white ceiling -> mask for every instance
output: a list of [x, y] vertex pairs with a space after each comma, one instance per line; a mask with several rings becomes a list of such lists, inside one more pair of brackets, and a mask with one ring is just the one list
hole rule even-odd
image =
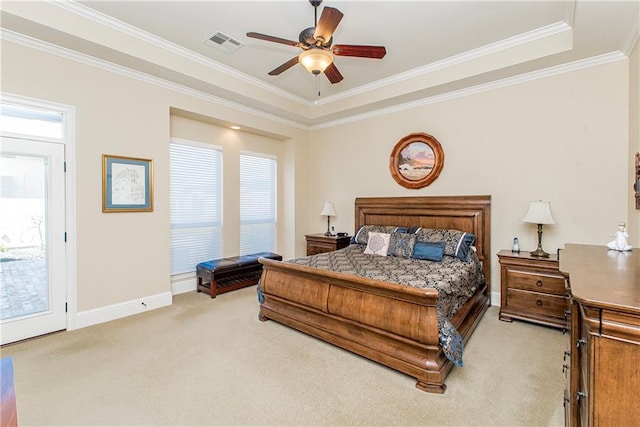
[[[245, 34], [251, 31], [296, 41], [301, 30], [314, 25], [314, 10], [307, 0], [283, 1], [134, 1], [25, 2], [4, 0], [2, 4], [3, 37], [27, 43], [26, 36], [151, 75], [223, 100], [231, 105], [253, 110], [304, 126], [316, 125], [407, 103], [529, 73], [577, 64], [611, 60], [629, 52], [638, 37], [639, 1], [339, 1], [325, 0], [318, 10], [318, 18], [325, 4], [338, 9], [345, 15], [334, 33], [334, 44], [385, 45], [388, 54], [381, 60], [335, 56], [334, 62], [344, 77], [343, 81], [332, 86], [323, 74], [316, 79], [299, 64], [277, 76], [266, 75], [269, 71], [299, 54], [300, 48], [248, 38]], [[219, 30], [243, 44], [231, 54], [203, 41]]]

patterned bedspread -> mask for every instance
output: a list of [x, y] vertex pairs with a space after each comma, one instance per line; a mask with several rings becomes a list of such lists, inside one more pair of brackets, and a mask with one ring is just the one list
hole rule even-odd
[[457, 365], [462, 366], [463, 343], [462, 337], [449, 321], [476, 291], [484, 281], [482, 266], [476, 254], [472, 250], [467, 262], [454, 257], [445, 256], [442, 262], [438, 262], [391, 256], [381, 256], [364, 254], [365, 245], [353, 244], [344, 249], [286, 261], [291, 263], [379, 280], [420, 288], [435, 288], [439, 291], [438, 308], [439, 342], [447, 358]]

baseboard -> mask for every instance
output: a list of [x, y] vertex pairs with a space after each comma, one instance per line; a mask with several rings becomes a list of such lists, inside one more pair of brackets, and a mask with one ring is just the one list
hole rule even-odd
[[185, 277], [174, 279], [172, 279], [171, 284], [171, 289], [173, 295], [194, 291], [196, 291], [197, 287], [197, 281], [195, 275], [190, 275]]
[[500, 293], [498, 292], [491, 292], [491, 306], [500, 307], [501, 303], [500, 297]]
[[74, 329], [77, 329], [94, 325], [141, 313], [154, 309], [170, 305], [172, 304], [172, 292], [164, 292], [164, 293], [153, 295], [146, 297], [81, 312], [76, 313], [75, 325]]

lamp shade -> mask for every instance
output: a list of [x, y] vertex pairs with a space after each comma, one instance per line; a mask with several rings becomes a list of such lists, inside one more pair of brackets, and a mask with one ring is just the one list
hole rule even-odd
[[336, 216], [334, 204], [331, 202], [325, 202], [323, 209], [320, 215], [325, 216]]
[[550, 206], [550, 202], [540, 201], [532, 201], [529, 208], [528, 212], [522, 220], [524, 222], [536, 224], [556, 224], [551, 212]]
[[298, 60], [309, 72], [315, 75], [322, 73], [333, 62], [333, 58], [330, 52], [319, 48], [311, 48], [299, 54]]

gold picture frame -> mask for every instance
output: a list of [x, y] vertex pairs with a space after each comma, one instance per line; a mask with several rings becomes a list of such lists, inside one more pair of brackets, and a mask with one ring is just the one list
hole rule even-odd
[[153, 161], [148, 159], [102, 154], [102, 194], [103, 206], [102, 211], [106, 213], [117, 212], [153, 212]]
[[430, 185], [438, 177], [442, 170], [444, 165], [444, 152], [440, 144], [436, 138], [426, 133], [413, 133], [404, 137], [397, 142], [392, 151], [389, 160], [389, 168], [392, 176], [396, 182], [406, 188], [413, 189], [417, 189]]

